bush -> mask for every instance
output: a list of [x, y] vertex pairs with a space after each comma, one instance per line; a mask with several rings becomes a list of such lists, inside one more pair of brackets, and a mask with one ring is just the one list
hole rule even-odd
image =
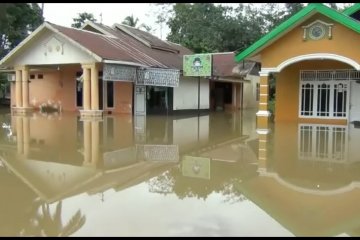
[[268, 105], [269, 111], [270, 111], [272, 116], [276, 115], [275, 114], [275, 99], [271, 99], [273, 100], [269, 100], [269, 107]]

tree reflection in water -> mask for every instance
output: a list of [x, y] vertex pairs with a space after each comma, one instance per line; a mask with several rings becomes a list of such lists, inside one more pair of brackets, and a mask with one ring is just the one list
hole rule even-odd
[[37, 210], [35, 216], [29, 220], [30, 225], [23, 229], [20, 233], [21, 236], [69, 236], [77, 231], [85, 224], [86, 218], [79, 209], [64, 226], [61, 216], [62, 206], [62, 201], [59, 201], [56, 206], [55, 213], [51, 214], [50, 208], [49, 204], [38, 201], [40, 200], [36, 201], [34, 206]]
[[246, 200], [245, 196], [243, 195], [238, 186], [244, 181], [257, 175], [256, 169], [256, 165], [236, 163], [228, 163], [213, 161], [211, 163], [211, 175], [210, 179], [205, 179], [183, 176], [179, 165], [148, 181], [149, 191], [154, 193], [158, 193], [166, 195], [171, 193], [175, 193], [179, 199], [192, 198], [206, 199], [213, 192], [222, 194], [226, 198], [222, 201], [232, 204]]

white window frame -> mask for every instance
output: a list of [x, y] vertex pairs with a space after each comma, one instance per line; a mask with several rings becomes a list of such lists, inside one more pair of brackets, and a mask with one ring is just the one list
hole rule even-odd
[[[298, 124], [298, 159], [301, 161], [331, 162], [336, 163], [345, 163], [349, 162], [348, 155], [349, 151], [348, 126], [346, 125], [339, 125], [317, 124]], [[328, 128], [328, 134], [327, 139], [325, 143], [327, 144], [326, 149], [327, 149], [325, 157], [318, 157], [319, 151], [319, 144], [318, 146], [320, 140], [317, 134], [319, 132], [317, 128]], [[302, 138], [303, 131], [302, 130], [303, 127], [307, 127], [311, 130], [311, 134], [310, 139], [311, 137], [311, 144], [307, 147], [311, 147], [311, 151], [305, 153], [302, 148], [305, 139]], [[334, 152], [335, 148], [334, 149], [334, 144], [338, 142], [334, 134], [338, 128], [343, 129], [342, 134], [340, 136], [343, 140], [343, 145], [340, 152], [342, 158], [336, 158], [338, 155]]]
[[[301, 118], [324, 119], [342, 119], [347, 120], [349, 119], [350, 95], [350, 79], [338, 80], [322, 80], [312, 79], [302, 80], [302, 75], [301, 73], [306, 71], [301, 70], [299, 74], [299, 92], [298, 117]], [[334, 85], [342, 83], [346, 89], [347, 93], [346, 100], [346, 110], [345, 117], [334, 116]], [[317, 116], [318, 100], [318, 86], [324, 84], [330, 84], [329, 111], [329, 116]], [[302, 108], [301, 110], [302, 104], [302, 84], [306, 84], [308, 83], [314, 85], [313, 90], [313, 115], [302, 115]], [[341, 73], [345, 71], [343, 70], [314, 70], [314, 72], [320, 72], [324, 74], [328, 74], [332, 73], [336, 76], [336, 73]], [[344, 70], [346, 71], [352, 72], [353, 70]]]

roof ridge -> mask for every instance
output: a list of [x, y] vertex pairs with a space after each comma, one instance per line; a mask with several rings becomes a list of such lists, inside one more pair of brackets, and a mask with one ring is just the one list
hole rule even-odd
[[60, 27], [69, 29], [78, 31], [85, 32], [92, 34], [103, 36], [109, 37], [112, 38], [116, 38], [118, 37], [106, 35], [99, 33], [87, 30], [77, 28], [69, 27], [64, 26], [55, 24], [54, 23], [46, 22], [50, 24], [50, 25], [54, 25]]
[[360, 10], [360, 3], [355, 3], [351, 6], [346, 8], [341, 12], [344, 14], [348, 16], [349, 16], [359, 10]]
[[352, 18], [346, 15], [323, 4], [319, 3], [309, 3], [306, 7], [299, 11], [288, 19], [284, 21], [271, 31], [262, 37], [243, 51], [235, 55], [235, 61], [240, 61], [249, 56], [259, 51], [269, 43], [275, 41], [290, 29], [294, 28], [294, 26], [303, 20], [308, 15], [315, 11], [355, 31], [356, 32], [360, 33], [360, 26], [359, 22]]

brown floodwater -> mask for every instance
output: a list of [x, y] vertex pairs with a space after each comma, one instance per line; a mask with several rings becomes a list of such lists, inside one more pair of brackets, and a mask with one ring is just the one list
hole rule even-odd
[[75, 114], [66, 113], [49, 115], [37, 113], [27, 117], [13, 116], [9, 113], [1, 113], [0, 120], [0, 236], [356, 236], [360, 235], [360, 128], [352, 124], [341, 126], [291, 123], [273, 123], [266, 140], [260, 139], [256, 129], [256, 111], [245, 110], [237, 113], [217, 112], [199, 116], [148, 116], [108, 115], [101, 121], [83, 121]]

